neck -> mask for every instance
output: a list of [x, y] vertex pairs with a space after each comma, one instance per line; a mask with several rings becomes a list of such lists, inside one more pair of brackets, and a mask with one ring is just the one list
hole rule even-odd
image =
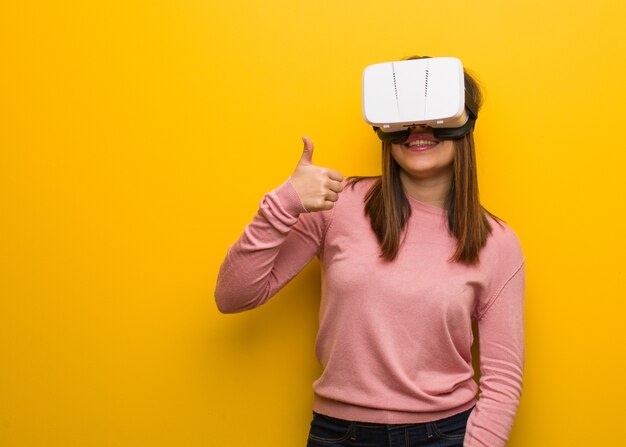
[[441, 208], [446, 208], [446, 202], [453, 176], [451, 171], [439, 176], [427, 178], [416, 178], [409, 175], [401, 170], [399, 174], [404, 189], [407, 194], [419, 201]]

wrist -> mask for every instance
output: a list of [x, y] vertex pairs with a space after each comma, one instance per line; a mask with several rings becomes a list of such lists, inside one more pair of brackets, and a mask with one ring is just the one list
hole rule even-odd
[[275, 190], [275, 191], [281, 203], [287, 212], [293, 216], [297, 216], [302, 213], [307, 213], [309, 212], [304, 205], [291, 176]]

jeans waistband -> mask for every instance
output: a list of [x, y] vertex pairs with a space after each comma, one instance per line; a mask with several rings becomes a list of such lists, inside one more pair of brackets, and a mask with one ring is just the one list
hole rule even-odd
[[329, 419], [337, 421], [348, 424], [353, 424], [360, 427], [365, 428], [377, 428], [381, 427], [388, 428], [403, 428], [423, 426], [433, 422], [446, 421], [456, 418], [460, 417], [464, 417], [476, 407], [474, 406], [464, 411], [451, 416], [433, 421], [428, 422], [416, 423], [412, 423], [392, 424], [371, 422], [357, 421], [352, 421], [321, 414], [313, 411], [313, 413], [320, 415]]

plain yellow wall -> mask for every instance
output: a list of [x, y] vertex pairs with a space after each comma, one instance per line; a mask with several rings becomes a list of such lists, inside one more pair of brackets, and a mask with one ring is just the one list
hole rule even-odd
[[0, 9], [0, 440], [2, 447], [189, 446], [304, 446], [311, 415], [312, 383], [321, 371], [314, 356], [319, 286], [316, 260], [266, 305], [244, 314], [221, 315], [212, 297], [218, 268], [228, 248], [255, 214], [260, 198], [290, 175], [301, 153], [303, 133], [315, 142], [314, 162], [350, 175], [379, 173], [379, 142], [361, 117], [361, 74], [364, 66], [416, 54], [459, 57], [482, 81], [487, 100], [475, 127], [482, 204], [508, 222], [519, 235], [527, 258], [526, 335], [527, 358], [523, 396], [509, 446], [551, 446], [621, 445], [626, 435], [624, 419], [626, 353], [625, 316], [625, 154], [623, 112], [626, 99], [626, 10], [623, 1], [486, 1], [392, 2], [271, 0], [245, 2], [114, 0], [50, 2], [4, 1]]

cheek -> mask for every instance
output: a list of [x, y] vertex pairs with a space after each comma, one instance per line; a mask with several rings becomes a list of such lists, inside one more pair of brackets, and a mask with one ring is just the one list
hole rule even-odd
[[398, 162], [398, 160], [402, 158], [402, 153], [403, 149], [400, 145], [392, 144], [391, 147], [391, 154], [393, 159], [397, 162]]
[[443, 144], [442, 151], [442, 155], [446, 162], [450, 163], [454, 160], [455, 152], [455, 146], [453, 141], [451, 140], [446, 140]]
[[401, 151], [401, 147], [403, 146], [396, 144], [391, 144], [391, 151], [394, 156]]

